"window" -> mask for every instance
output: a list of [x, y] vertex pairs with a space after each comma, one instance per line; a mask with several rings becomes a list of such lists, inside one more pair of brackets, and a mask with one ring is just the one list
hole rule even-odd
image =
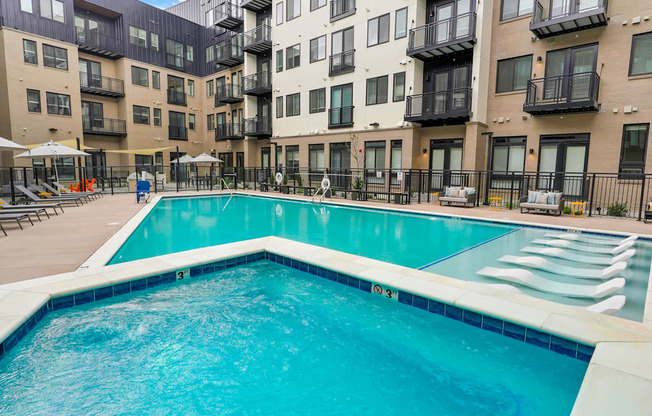
[[323, 60], [326, 58], [326, 35], [310, 40], [310, 61], [311, 63]]
[[394, 74], [393, 81], [393, 101], [396, 102], [400, 101], [404, 101], [405, 97], [405, 72], [403, 72]]
[[195, 125], [195, 115], [193, 114], [189, 114], [188, 117], [188, 128], [191, 130], [195, 130], [196, 126]]
[[276, 25], [281, 25], [283, 22], [283, 4], [284, 3], [280, 2], [276, 4]]
[[620, 159], [619, 173], [630, 175], [639, 175], [645, 172], [646, 149], [647, 145], [650, 124], [631, 124], [624, 126]]
[[20, 9], [21, 11], [29, 13], [33, 13], [33, 9], [32, 0], [20, 0]]
[[527, 88], [527, 83], [530, 78], [532, 65], [532, 55], [522, 57], [509, 59], [498, 61], [497, 74], [497, 80], [496, 93], [524, 90]]
[[301, 15], [301, 0], [287, 0], [287, 15], [286, 20], [289, 21], [298, 17]]
[[136, 124], [150, 124], [149, 119], [149, 112], [150, 108], [148, 107], [133, 105], [133, 123]]
[[276, 146], [276, 153], [275, 160], [275, 164], [278, 169], [282, 168], [283, 163], [282, 162], [282, 146], [278, 145], [280, 146]]
[[325, 88], [310, 91], [309, 100], [309, 112], [314, 113], [325, 112], [325, 108], [326, 92]]
[[278, 50], [276, 53], [276, 72], [282, 72], [283, 70], [283, 50]]
[[286, 166], [288, 174], [292, 174], [298, 172], [299, 168], [299, 145], [293, 146], [286, 146]]
[[47, 110], [48, 114], [53, 114], [71, 116], [70, 95], [46, 92], [46, 96]]
[[194, 80], [190, 80], [189, 78], [188, 83], [188, 85], [187, 92], [189, 96], [193, 96], [195, 95], [194, 88], [194, 84], [195, 86]]
[[331, 34], [331, 55], [329, 72], [331, 75], [341, 74], [351, 72], [354, 70], [354, 28], [351, 27]]
[[154, 89], [160, 89], [160, 73], [157, 71], [152, 71], [152, 85]]
[[311, 3], [310, 10], [313, 11], [320, 8], [325, 6], [327, 2], [326, 0], [310, 0], [310, 5]]
[[166, 64], [173, 67], [178, 68], [183, 68], [184, 64], [183, 59], [183, 43], [178, 42], [170, 39], [166, 39]]
[[186, 45], [186, 60], [190, 62], [194, 62], [194, 47], [191, 45]]
[[395, 39], [403, 38], [407, 36], [407, 14], [408, 10], [407, 7], [396, 11], [395, 18]]
[[338, 128], [352, 126], [353, 124], [353, 83], [331, 87], [331, 104], [329, 118], [329, 128]]
[[321, 181], [322, 177], [323, 177], [325, 164], [324, 161], [324, 144], [310, 144], [309, 147], [309, 169], [310, 173], [317, 173], [317, 175], [310, 175], [310, 181], [315, 181], [313, 182]]
[[210, 131], [215, 130], [215, 116], [214, 114], [210, 114], [208, 115], [207, 116], [207, 130]]
[[295, 94], [287, 95], [286, 98], [286, 113], [287, 117], [300, 115], [300, 92]]
[[154, 33], [150, 33], [150, 48], [154, 51], [158, 52], [159, 50], [159, 38], [158, 34]]
[[366, 105], [372, 105], [385, 103], [387, 102], [388, 88], [388, 76], [382, 76], [375, 78], [367, 79], [367, 88]]
[[62, 1], [54, 0], [40, 0], [40, 9], [41, 17], [64, 23], [64, 5]]
[[148, 71], [147, 69], [134, 66], [131, 66], [131, 72], [132, 84], [137, 85], [148, 87], [149, 86], [148, 77]]
[[493, 173], [501, 173], [524, 172], [526, 138], [524, 137], [507, 138], [495, 137], [494, 139], [492, 153], [492, 163], [491, 168]]
[[36, 112], [41, 113], [40, 91], [38, 90], [27, 89], [27, 94], [28, 112]]
[[648, 74], [652, 73], [652, 32], [633, 36], [632, 52], [631, 53], [630, 76]]
[[[385, 169], [385, 157], [386, 145], [385, 141], [378, 141], [374, 142], [365, 142], [365, 168], [371, 170], [380, 170]], [[367, 178], [369, 183], [378, 183], [378, 179], [380, 179], [381, 184], [384, 178], [378, 178], [377, 179], [375, 175], [371, 175]]]
[[532, 13], [533, 7], [533, 0], [503, 0], [502, 5], [501, 20], [505, 20]]
[[162, 113], [161, 109], [157, 108], [154, 108], [153, 111], [153, 122], [154, 126], [162, 126]]
[[282, 118], [283, 116], [283, 98], [281, 95], [280, 97], [276, 97], [276, 118]]
[[388, 42], [389, 41], [390, 23], [390, 13], [382, 16], [372, 19], [368, 21], [368, 46], [372, 46]]
[[206, 48], [206, 63], [208, 63], [214, 61], [215, 58], [214, 57], [215, 45], [212, 45]]
[[300, 50], [301, 48], [299, 44], [286, 48], [286, 58], [287, 62], [286, 66], [288, 70], [296, 67], [300, 66]]
[[36, 42], [31, 40], [23, 39], [24, 62], [34, 64], [38, 64], [37, 55], [37, 46]]
[[66, 49], [43, 44], [43, 56], [44, 66], [49, 67], [65, 70], [68, 70], [68, 66], [67, 51]]
[[214, 96], [214, 81], [212, 80], [210, 80], [206, 82], [206, 95], [207, 97], [211, 97]]
[[147, 34], [146, 30], [133, 26], [129, 26], [129, 38], [130, 44], [146, 48], [147, 46]]

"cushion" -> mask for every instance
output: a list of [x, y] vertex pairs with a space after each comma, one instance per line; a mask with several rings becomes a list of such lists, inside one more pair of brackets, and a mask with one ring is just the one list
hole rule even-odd
[[472, 187], [468, 187], [467, 189], [466, 187], [467, 195], [471, 195], [476, 193], [476, 189]]
[[547, 194], [547, 204], [555, 204], [555, 196], [556, 194], [552, 192], [551, 192]]
[[537, 196], [541, 192], [529, 191], [528, 189], [528, 198], [527, 202], [530, 203], [535, 203]]
[[461, 198], [466, 198], [467, 196], [467, 190], [465, 189], [461, 189], [460, 188], [458, 197]]
[[559, 193], [555, 193], [554, 204], [557, 205], [559, 204], [561, 200], [562, 194], [561, 192], [557, 192]]
[[445, 187], [445, 192], [444, 196], [447, 197], [451, 196], [450, 195], [450, 189], [448, 186], [446, 189]]
[[544, 193], [538, 193], [537, 195], [534, 203], [537, 204], [547, 204], [548, 199], [548, 195]]
[[457, 188], [449, 188], [449, 192], [447, 196], [453, 198], [458, 198], [459, 196], [459, 189]]

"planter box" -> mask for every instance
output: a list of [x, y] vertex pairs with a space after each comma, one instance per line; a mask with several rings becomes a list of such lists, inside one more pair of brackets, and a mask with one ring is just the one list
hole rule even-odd
[[268, 192], [269, 188], [269, 185], [265, 183], [261, 183], [260, 186], [260, 191], [263, 192]]
[[353, 200], [366, 201], [366, 193], [365, 193], [362, 191], [355, 190], [351, 192], [352, 201]]
[[284, 194], [289, 194], [289, 186], [285, 185], [286, 186], [282, 185], [281, 184], [280, 189], [281, 193]]

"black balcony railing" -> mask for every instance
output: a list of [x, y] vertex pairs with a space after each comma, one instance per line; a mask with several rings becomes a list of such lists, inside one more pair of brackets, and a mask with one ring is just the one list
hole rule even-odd
[[126, 121], [124, 120], [108, 118], [101, 118], [90, 116], [82, 116], [83, 131], [84, 133], [101, 135], [122, 136], [126, 136]]
[[256, 13], [259, 12], [272, 5], [272, 0], [241, 0], [241, 7]]
[[242, 93], [242, 89], [240, 85], [236, 84], [226, 84], [222, 85], [218, 85], [216, 89], [215, 100], [215, 107], [219, 106], [223, 104], [230, 104], [240, 102], [244, 100]]
[[243, 10], [238, 6], [239, 1], [233, 0], [228, 0], [221, 4], [220, 4], [214, 8], [214, 21], [217, 26], [230, 30], [237, 29], [243, 22]]
[[169, 134], [169, 139], [172, 140], [187, 140], [188, 138], [188, 134], [187, 130], [189, 130], [184, 126], [178, 126], [170, 125], [168, 126]]
[[407, 96], [405, 121], [410, 121], [433, 125], [442, 124], [452, 124], [465, 122], [469, 119], [471, 110], [471, 88], [460, 88], [437, 92], [430, 92], [422, 94]]
[[598, 97], [599, 93], [600, 77], [596, 72], [585, 72], [583, 73], [562, 75], [529, 80], [527, 86], [524, 108], [525, 112], [535, 115], [576, 112], [599, 111]]
[[410, 30], [407, 55], [422, 59], [426, 59], [462, 51], [472, 48], [475, 41], [476, 12], [470, 12], [464, 14], [418, 27]]
[[166, 67], [183, 71], [185, 68], [185, 64], [186, 64], [185, 60], [183, 56], [175, 55], [177, 54], [166, 53]]
[[330, 64], [329, 75], [332, 76], [353, 72], [355, 68], [355, 50], [351, 50], [340, 53], [335, 54], [330, 56]]
[[345, 107], [337, 107], [329, 109], [329, 113], [328, 128], [332, 129], [339, 128], [353, 127], [353, 114], [354, 106], [347, 106]]
[[271, 35], [271, 27], [267, 25], [261, 25], [248, 31], [243, 34], [243, 50], [246, 52], [258, 55], [268, 52], [272, 48]]
[[113, 97], [124, 97], [124, 81], [118, 79], [85, 73], [79, 73], [80, 79], [80, 86], [81, 92], [91, 94]]
[[167, 93], [167, 100], [168, 104], [171, 104], [185, 106], [187, 105], [187, 95], [185, 92], [172, 88], [168, 88]]
[[216, 65], [221, 65], [229, 67], [235, 66], [244, 63], [244, 55], [242, 46], [243, 42], [243, 38], [242, 34], [237, 34], [229, 40], [216, 45], [216, 60], [215, 58]]
[[218, 124], [215, 129], [215, 141], [238, 139], [244, 139], [244, 121], [240, 122], [234, 122], [228, 123]]
[[271, 74], [265, 71], [250, 75], [243, 78], [243, 93], [246, 95], [258, 96], [271, 93], [272, 89]]
[[246, 136], [259, 137], [266, 137], [271, 136], [272, 132], [272, 126], [271, 119], [266, 116], [261, 117], [256, 117], [244, 120], [244, 127]]
[[330, 5], [330, 22], [344, 18], [351, 15], [355, 14], [356, 10], [356, 4], [355, 0], [331, 0]]
[[92, 30], [79, 27], [75, 27], [76, 35], [76, 42], [80, 49], [88, 53], [112, 59], [118, 59], [124, 56], [123, 43], [121, 39], [114, 36], [99, 32], [98, 30]]
[[535, 0], [534, 5], [534, 9], [530, 26], [530, 30], [539, 38], [544, 38], [571, 32], [607, 25], [607, 16], [608, 0], [588, 0], [566, 1], [558, 1], [546, 0], [543, 5], [540, 1]]

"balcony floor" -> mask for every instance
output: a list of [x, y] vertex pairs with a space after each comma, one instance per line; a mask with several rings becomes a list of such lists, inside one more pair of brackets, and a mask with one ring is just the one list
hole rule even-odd
[[116, 92], [99, 89], [98, 89], [87, 87], [82, 86], [80, 89], [81, 93], [107, 97], [114, 98], [121, 98], [125, 97], [125, 94]]
[[262, 55], [268, 53], [272, 48], [272, 44], [271, 40], [264, 40], [256, 42], [243, 46], [243, 51], [251, 54], [258, 55]]
[[596, 27], [605, 26], [608, 24], [605, 8], [601, 7], [581, 13], [541, 21], [530, 24], [530, 30], [540, 39], [577, 31], [584, 30]]
[[84, 44], [77, 44], [80, 51], [90, 54], [110, 59], [115, 60], [119, 59], [124, 57], [124, 53], [120, 52], [107, 51], [98, 47]]
[[253, 12], [258, 12], [272, 5], [272, 1], [270, 0], [244, 0], [241, 5], [242, 8], [249, 10]]
[[600, 104], [593, 100], [588, 100], [586, 101], [580, 101], [560, 103], [541, 103], [533, 105], [524, 105], [523, 110], [525, 112], [535, 116], [543, 115], [562, 114], [588, 112], [599, 112]]
[[404, 120], [410, 122], [418, 123], [423, 127], [450, 125], [459, 125], [469, 121], [470, 119], [470, 111], [466, 109], [460, 110], [452, 110], [445, 113], [437, 114], [424, 114], [409, 116], [405, 116]]
[[433, 45], [429, 45], [422, 48], [408, 49], [407, 54], [408, 56], [419, 59], [423, 61], [438, 57], [459, 53], [472, 49], [476, 41], [475, 37], [469, 36], [461, 39], [456, 39], [452, 41], [440, 43]]
[[243, 24], [243, 20], [239, 18], [232, 16], [227, 16], [215, 21], [215, 25], [222, 28], [233, 31], [239, 27]]

